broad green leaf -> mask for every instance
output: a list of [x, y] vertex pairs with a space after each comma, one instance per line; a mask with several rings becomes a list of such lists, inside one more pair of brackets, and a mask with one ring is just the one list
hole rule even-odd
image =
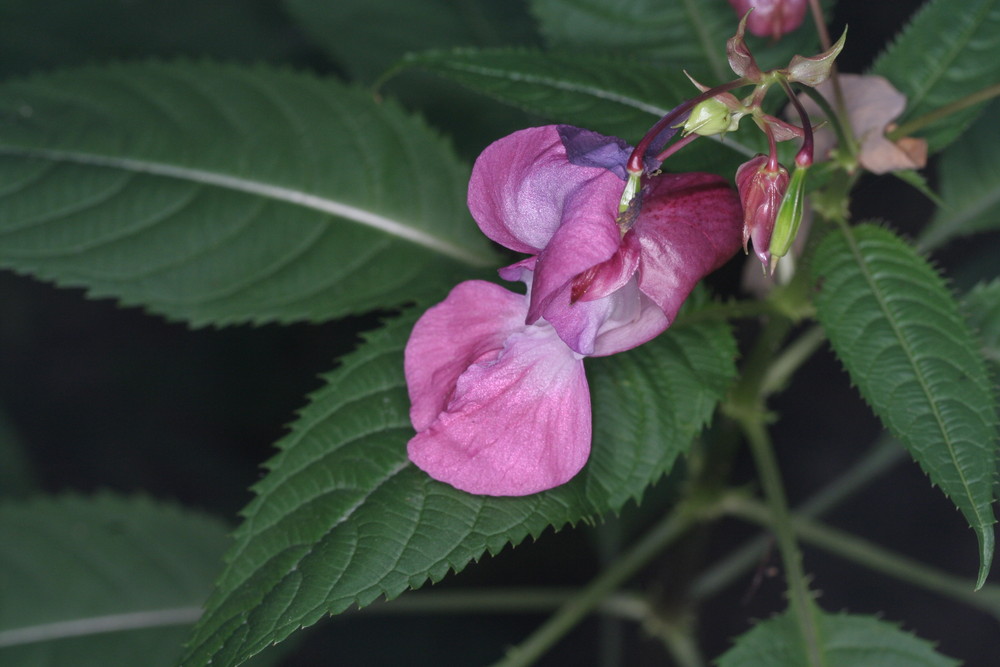
[[365, 606], [381, 596], [392, 598], [465, 567], [468, 563], [555, 526], [593, 520], [603, 513], [617, 510], [669, 470], [677, 456], [685, 452], [734, 376], [735, 345], [728, 330], [722, 325], [679, 326], [649, 344], [623, 355], [586, 361], [595, 409], [593, 454], [584, 471], [566, 486], [519, 499], [469, 495], [432, 479], [407, 462], [406, 443], [413, 433], [408, 416], [409, 405], [402, 369], [402, 353], [413, 316], [391, 322], [325, 378], [328, 385], [312, 396], [289, 436], [279, 443], [280, 453], [267, 464], [268, 474], [255, 488], [257, 496], [246, 509], [225, 570], [191, 643], [185, 665], [233, 666], [298, 629], [354, 605]]
[[[824, 667], [957, 667], [960, 662], [936, 652], [933, 644], [903, 630], [896, 624], [871, 616], [817, 613], [821, 643], [821, 656]], [[809, 667], [795, 618], [789, 612], [762, 622], [736, 640], [734, 646], [717, 660], [717, 667]]]
[[[610, 56], [593, 56], [520, 49], [497, 49], [481, 50], [464, 49], [409, 54], [402, 65], [423, 69], [458, 82], [474, 90], [556, 122], [584, 127], [636, 143], [656, 121], [680, 103], [698, 94], [697, 90], [679, 70], [671, 71], [658, 66]], [[718, 142], [702, 139], [671, 158], [668, 168], [672, 170], [702, 170], [733, 174], [740, 163], [758, 151], [741, 143], [742, 136], [728, 134], [721, 144], [732, 150], [721, 150]]]
[[867, 224], [848, 231], [837, 229], [818, 247], [814, 270], [821, 289], [816, 300], [817, 314], [835, 350], [860, 392], [891, 432], [902, 442], [925, 471], [961, 511], [979, 538], [981, 561], [978, 586], [985, 582], [994, 550], [992, 490], [996, 456], [997, 428], [992, 390], [982, 358], [957, 305], [938, 274], [913, 249], [888, 230]]
[[339, 0], [285, 0], [284, 5], [307, 34], [355, 78], [372, 81], [408, 51], [457, 46], [480, 46], [525, 43], [531, 42], [534, 35], [532, 23], [523, 2], [483, 0]]
[[464, 208], [467, 170], [439, 137], [390, 102], [378, 104], [363, 92], [330, 80], [268, 68], [179, 63], [89, 67], [0, 84], [0, 266], [65, 285], [86, 287], [92, 296], [108, 296], [195, 324], [307, 320], [316, 321], [393, 305], [440, 291], [457, 269], [492, 265], [496, 258]]
[[[728, 65], [725, 49], [727, 39], [735, 34], [739, 19], [727, 0], [537, 0], [531, 0], [531, 6], [550, 45], [556, 48], [575, 49], [588, 53], [599, 52], [660, 63], [678, 72], [686, 70], [707, 85], [716, 85], [737, 78]], [[772, 45], [769, 41], [748, 35], [747, 39], [760, 65], [766, 69], [787, 65], [793, 54], [811, 55], [817, 51], [814, 31], [805, 26]]]
[[[1000, 50], [1000, 0], [969, 0], [958, 6], [951, 0], [931, 0], [918, 12], [910, 23], [875, 63], [872, 72], [886, 77], [908, 97], [907, 111], [900, 120], [900, 124], [917, 118], [996, 83], [1000, 78], [1000, 58], [995, 57]], [[960, 111], [934, 123], [917, 133], [927, 138], [931, 151], [940, 150], [959, 136], [984, 108], [982, 103]]]
[[990, 282], [977, 285], [965, 296], [962, 305], [967, 320], [974, 333], [978, 335], [981, 345], [983, 356], [993, 364], [1000, 365], [1000, 279], [995, 279]]
[[173, 666], [182, 653], [182, 643], [201, 612], [201, 606], [209, 594], [227, 544], [228, 526], [206, 516], [142, 498], [123, 498], [104, 495], [91, 498], [71, 496], [0, 504], [0, 644], [0, 664], [21, 667], [31, 665], [63, 665], [105, 667], [112, 665]]
[[0, 73], [3, 77], [59, 67], [83, 65], [98, 59], [103, 61], [141, 58], [186, 56], [221, 58], [246, 62], [305, 60], [305, 49], [288, 20], [272, 0], [215, 0], [207, 3], [202, 0], [127, 0], [4, 0], [0, 5]]
[[1000, 102], [994, 102], [962, 137], [944, 151], [938, 164], [939, 191], [944, 202], [920, 237], [918, 245], [921, 249], [935, 248], [954, 238], [979, 232], [1000, 229], [1000, 159], [1000, 126], [997, 122], [997, 116], [1000, 112]]

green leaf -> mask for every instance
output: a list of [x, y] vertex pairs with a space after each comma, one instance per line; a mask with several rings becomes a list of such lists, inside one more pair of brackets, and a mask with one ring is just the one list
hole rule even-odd
[[[521, 49], [461, 50], [409, 54], [401, 66], [415, 67], [456, 81], [476, 91], [556, 122], [579, 126], [637, 143], [652, 125], [673, 108], [698, 92], [682, 73], [665, 70], [659, 66], [608, 56], [592, 56]], [[757, 150], [743, 143], [742, 133], [731, 133], [720, 143], [732, 150], [720, 151], [718, 141], [697, 141], [670, 159], [670, 170], [700, 170], [731, 175], [746, 158], [755, 155]], [[753, 134], [763, 136], [752, 127]]]
[[434, 48], [525, 43], [534, 35], [533, 24], [521, 2], [497, 2], [489, 0], [409, 0], [402, 2], [396, 0], [285, 0], [284, 5], [306, 33], [322, 47], [355, 78], [370, 82], [407, 52]]
[[891, 432], [905, 445], [922, 468], [962, 512], [979, 538], [981, 561], [978, 586], [982, 586], [988, 572], [994, 549], [992, 490], [996, 456], [997, 432], [993, 393], [982, 358], [957, 305], [934, 269], [904, 242], [888, 230], [864, 224], [851, 230], [838, 229], [827, 237], [818, 248], [814, 271], [821, 288], [816, 303], [818, 316], [835, 350], [860, 392]]
[[[654, 61], [667, 66], [675, 72], [687, 71], [707, 85], [717, 85], [736, 77], [727, 64], [726, 40], [735, 34], [739, 19], [727, 0], [678, 0], [671, 2], [656, 0], [531, 0], [532, 9], [539, 21], [541, 30], [551, 46], [562, 49], [575, 49], [587, 53], [599, 52], [637, 60]], [[747, 39], [761, 67], [770, 68], [785, 66], [794, 54], [811, 55], [817, 51], [815, 31], [808, 28], [795, 31], [775, 44], [748, 34]]]
[[0, 74], [5, 76], [61, 67], [83, 65], [96, 60], [188, 56], [221, 58], [246, 62], [304, 60], [304, 49], [300, 40], [272, 0], [172, 0], [168, 4], [157, 0], [87, 0], [6, 0], [0, 4]]
[[[960, 662], [936, 652], [932, 643], [904, 631], [897, 625], [875, 617], [843, 614], [818, 614], [821, 657], [825, 667], [945, 667], [957, 667]], [[789, 612], [760, 623], [736, 640], [735, 646], [718, 659], [717, 667], [809, 667], [795, 618]]]
[[931, 222], [921, 235], [918, 244], [921, 249], [933, 249], [954, 238], [980, 232], [1000, 229], [1000, 159], [1000, 124], [996, 123], [1000, 110], [1000, 102], [994, 102], [970, 129], [942, 154], [938, 166], [939, 189], [944, 203], [936, 212]]
[[69, 71], [0, 84], [0, 265], [68, 286], [85, 286], [93, 296], [111, 296], [193, 324], [307, 320], [316, 321], [393, 305], [441, 291], [458, 270], [495, 264], [494, 255], [465, 210], [466, 171], [442, 140], [391, 102], [378, 104], [362, 91], [331, 81], [274, 69], [184, 63], [123, 65]]
[[142, 498], [128, 499], [104, 495], [91, 498], [73, 497], [45, 498], [0, 506], [0, 665], [72, 665], [76, 667], [119, 665], [172, 666], [182, 653], [182, 643], [201, 612], [201, 606], [209, 594], [227, 543], [228, 526], [206, 516]]
[[[887, 77], [908, 99], [907, 109], [898, 124], [915, 119], [996, 83], [1000, 78], [1000, 58], [995, 57], [1000, 48], [1000, 0], [969, 0], [958, 7], [950, 0], [931, 0], [918, 12], [910, 23], [875, 63], [871, 72]], [[940, 150], [958, 137], [983, 109], [984, 104], [977, 104], [934, 123], [918, 133], [927, 138], [931, 152]]]
[[406, 443], [413, 433], [408, 416], [409, 404], [402, 369], [402, 351], [414, 318], [410, 316], [392, 322], [344, 360], [342, 367], [326, 376], [327, 386], [316, 393], [280, 446], [281, 452], [267, 464], [269, 473], [255, 488], [257, 496], [247, 508], [226, 568], [192, 641], [184, 665], [233, 665], [326, 615], [369, 604], [381, 595], [390, 598], [463, 568], [470, 562], [530, 536], [537, 537], [548, 527], [595, 520], [602, 513], [616, 511], [664, 474], [701, 429], [734, 376], [735, 345], [728, 329], [720, 325], [680, 326], [634, 352], [586, 362], [595, 409], [593, 453], [583, 472], [565, 486], [527, 497], [501, 498], [471, 495], [434, 481], [407, 461]]
[[983, 356], [993, 364], [1000, 365], [1000, 277], [988, 283], [983, 283], [976, 286], [966, 295], [962, 303], [962, 308], [970, 327], [979, 337]]

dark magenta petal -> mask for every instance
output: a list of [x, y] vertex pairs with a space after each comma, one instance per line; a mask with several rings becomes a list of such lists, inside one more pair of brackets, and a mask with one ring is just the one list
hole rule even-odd
[[682, 303], [699, 280], [725, 263], [741, 248], [743, 217], [738, 195], [722, 177], [706, 173], [662, 174], [652, 179], [638, 219], [631, 233], [635, 233], [642, 249], [639, 288], [660, 307], [667, 319], [672, 322]]

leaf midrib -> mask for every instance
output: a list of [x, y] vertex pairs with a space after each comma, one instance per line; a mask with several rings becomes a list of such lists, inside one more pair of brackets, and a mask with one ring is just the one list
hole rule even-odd
[[142, 173], [178, 179], [204, 185], [223, 188], [300, 206], [350, 220], [428, 249], [472, 267], [483, 268], [496, 264], [495, 258], [454, 244], [449, 241], [407, 225], [403, 222], [336, 200], [298, 190], [233, 175], [153, 161], [63, 150], [2, 146], [0, 155], [42, 159], [123, 170], [134, 173]]

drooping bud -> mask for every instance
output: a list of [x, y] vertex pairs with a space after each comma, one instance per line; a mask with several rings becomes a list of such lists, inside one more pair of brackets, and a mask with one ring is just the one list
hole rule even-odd
[[752, 240], [754, 251], [764, 266], [768, 266], [771, 256], [772, 236], [777, 216], [789, 183], [789, 175], [786, 169], [766, 155], [759, 155], [739, 167], [735, 178], [744, 213], [743, 246], [746, 252], [748, 241]]
[[725, 133], [737, 129], [739, 117], [732, 115], [727, 105], [714, 97], [701, 102], [694, 107], [682, 127], [682, 131], [685, 136], [692, 133], [702, 136], [710, 136]]
[[789, 181], [788, 186], [778, 211], [770, 241], [769, 249], [774, 262], [771, 267], [772, 274], [778, 258], [782, 257], [787, 254], [796, 237], [804, 215], [805, 187], [805, 177], [809, 167], [796, 166]]
[[752, 34], [762, 37], [770, 37], [775, 40], [799, 27], [803, 22], [807, 7], [807, 0], [728, 0], [739, 16], [744, 16], [749, 10], [753, 9], [748, 19], [747, 26]]

